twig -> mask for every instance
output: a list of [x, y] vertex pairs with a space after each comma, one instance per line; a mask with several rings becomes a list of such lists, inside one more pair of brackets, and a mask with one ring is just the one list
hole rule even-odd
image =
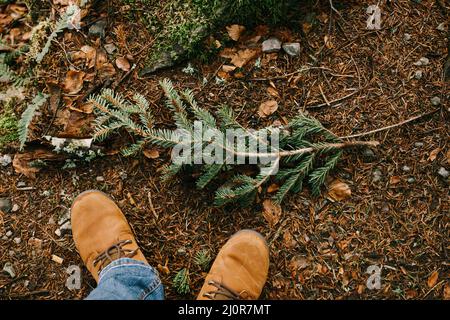
[[[316, 105], [306, 106], [306, 109], [314, 109], [332, 105], [337, 102], [340, 102], [352, 96], [358, 92], [360, 91], [358, 90], [356, 90], [351, 93], [343, 97], [336, 99], [332, 101], [330, 101], [320, 104]], [[326, 99], [325, 100], [326, 102]]]
[[396, 124], [377, 129], [371, 131], [355, 134], [342, 137], [339, 138], [343, 139], [349, 139], [366, 136], [369, 135], [379, 132], [388, 130], [397, 127], [401, 126], [419, 119], [433, 114], [439, 111], [441, 109], [439, 108], [430, 112], [419, 115], [400, 122]]

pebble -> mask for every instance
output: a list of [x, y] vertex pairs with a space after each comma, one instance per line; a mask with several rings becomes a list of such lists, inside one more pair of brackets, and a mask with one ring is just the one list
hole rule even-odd
[[433, 106], [439, 106], [441, 103], [441, 101], [439, 97], [435, 96], [436, 97], [431, 98], [431, 100], [430, 100]]
[[186, 248], [184, 247], [182, 247], [178, 249], [177, 252], [177, 253], [181, 255], [185, 255], [186, 253]]
[[20, 244], [21, 242], [21, 238], [19, 237], [15, 237], [13, 241], [17, 244]]
[[105, 181], [104, 177], [100, 176], [97, 176], [96, 179], [97, 182], [104, 182]]
[[293, 57], [299, 56], [300, 54], [300, 43], [286, 43], [282, 45], [283, 50], [290, 56]]
[[269, 38], [262, 43], [262, 51], [265, 53], [271, 53], [280, 51], [282, 43], [281, 42], [281, 41], [276, 38]]
[[424, 143], [422, 142], [417, 142], [413, 145], [415, 145], [415, 147], [423, 147], [424, 145]]
[[416, 180], [412, 177], [411, 177], [407, 179], [407, 182], [410, 183], [414, 183], [415, 181]]
[[0, 157], [0, 165], [4, 167], [9, 166], [7, 165], [11, 164], [12, 160], [11, 156], [7, 154], [6, 154]]
[[105, 44], [104, 47], [107, 53], [109, 54], [113, 54], [117, 49], [117, 47], [112, 43], [108, 44]]
[[411, 40], [411, 35], [409, 33], [405, 33], [403, 37], [404, 41], [406, 42], [410, 40]]
[[402, 169], [404, 172], [408, 172], [412, 170], [411, 169], [410, 167], [405, 165], [405, 167], [404, 165]]
[[429, 59], [425, 57], [420, 58], [417, 62], [414, 63], [415, 66], [425, 66], [429, 64]]
[[12, 208], [12, 204], [10, 199], [8, 198], [0, 198], [0, 211], [3, 211], [4, 213], [8, 213], [10, 212]]
[[375, 159], [376, 157], [376, 156], [373, 150], [369, 148], [365, 148], [362, 153], [362, 154], [364, 158], [365, 162], [369, 162]]
[[13, 235], [11, 234], [13, 234], [11, 230], [10, 230], [6, 232], [5, 236], [8, 238], [11, 236]]
[[16, 212], [20, 209], [18, 205], [16, 204], [14, 204], [12, 208], [12, 212]]
[[105, 20], [100, 20], [93, 24], [89, 29], [89, 34], [90, 36], [99, 37], [103, 38], [105, 35], [105, 30], [107, 23]]
[[438, 172], [439, 175], [444, 178], [448, 178], [450, 174], [449, 171], [448, 171], [443, 167], [441, 167]]
[[373, 182], [377, 182], [381, 180], [382, 176], [382, 172], [378, 169], [376, 169], [373, 173]]
[[17, 187], [21, 188], [22, 187], [26, 187], [26, 183], [22, 181], [20, 181], [17, 183]]
[[423, 75], [423, 71], [421, 70], [417, 70], [414, 75], [414, 78], [418, 80], [422, 79]]
[[15, 278], [16, 274], [15, 273], [14, 268], [11, 262], [6, 262], [3, 268], [3, 271], [9, 274], [11, 278]]

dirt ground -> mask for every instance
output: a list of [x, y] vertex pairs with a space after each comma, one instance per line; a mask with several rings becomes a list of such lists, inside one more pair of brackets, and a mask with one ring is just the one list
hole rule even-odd
[[[208, 249], [213, 256], [233, 233], [244, 228], [256, 229], [266, 237], [271, 251], [269, 278], [262, 299], [448, 299], [450, 295], [449, 268], [449, 181], [438, 174], [440, 167], [450, 170], [448, 83], [443, 81], [443, 66], [447, 57], [447, 32], [436, 29], [443, 22], [448, 22], [448, 12], [435, 1], [399, 1], [382, 4], [382, 30], [366, 31], [366, 9], [370, 1], [347, 3], [334, 12], [327, 1], [305, 4], [304, 12], [314, 12], [318, 23], [310, 25], [298, 23], [296, 27], [269, 29], [263, 38], [273, 34], [285, 41], [301, 41], [301, 55], [293, 59], [282, 53], [269, 55], [260, 54], [261, 68], [254, 67], [254, 61], [222, 83], [214, 80], [227, 60], [217, 55], [206, 63], [199, 60], [190, 61], [197, 72], [192, 76], [182, 71], [186, 64], [140, 79], [134, 71], [118, 85], [117, 90], [130, 96], [136, 91], [145, 95], [151, 102], [159, 126], [172, 123], [157, 82], [167, 77], [179, 88], [193, 88], [200, 104], [212, 110], [221, 103], [232, 106], [242, 124], [249, 127], [261, 127], [277, 120], [289, 119], [305, 109], [340, 137], [369, 131], [395, 124], [418, 115], [436, 111], [411, 123], [360, 138], [378, 140], [381, 144], [376, 150], [349, 150], [332, 175], [350, 185], [352, 196], [338, 203], [327, 199], [325, 188], [322, 196], [314, 199], [307, 189], [284, 200], [281, 219], [272, 226], [264, 219], [260, 202], [247, 209], [212, 207], [213, 189], [196, 191], [193, 178], [181, 177], [168, 186], [160, 182], [160, 170], [169, 160], [169, 154], [162, 150], [159, 159], [127, 158], [114, 154], [73, 169], [62, 169], [60, 164], [46, 166], [32, 180], [15, 172], [12, 165], [0, 169], [0, 197], [10, 198], [19, 210], [0, 215], [0, 266], [11, 261], [17, 275], [13, 280], [5, 273], [0, 273], [0, 299], [83, 299], [95, 286], [95, 282], [83, 266], [69, 232], [61, 236], [55, 234], [59, 218], [66, 213], [76, 195], [87, 189], [99, 189], [112, 196], [123, 210], [147, 259], [156, 267], [167, 266], [169, 273], [160, 272], [168, 299], [192, 299], [199, 290], [205, 275], [192, 260], [200, 249]], [[122, 8], [110, 8], [106, 33], [114, 40], [120, 55], [132, 54], [141, 67], [142, 44], [151, 42], [152, 36], [137, 22], [126, 22]], [[60, 41], [45, 60], [39, 83], [43, 89], [48, 82], [62, 80], [70, 65], [66, 53], [85, 44], [93, 44], [83, 28], [80, 35], [75, 32], [71, 41]], [[191, 293], [185, 296], [178, 295], [172, 288], [173, 276], [182, 268], [190, 269]], [[259, 104], [271, 98], [268, 87], [276, 88], [279, 110], [265, 120], [257, 115]], [[81, 290], [69, 290], [65, 285], [69, 265], [82, 266], [83, 276]], [[381, 288], [371, 290], [366, 286], [368, 266], [381, 266]], [[41, 135], [51, 121], [53, 114], [44, 112], [34, 125], [34, 131]], [[37, 250], [30, 241], [31, 237], [42, 240], [42, 251]], [[114, 150], [121, 139], [103, 144], [109, 150]], [[429, 64], [422, 66], [413, 65], [422, 57], [429, 58]], [[96, 16], [107, 12], [104, 8], [86, 20], [95, 21]], [[301, 66], [321, 67], [298, 73]], [[440, 97], [441, 105], [433, 106], [430, 99]], [[52, 254], [62, 258], [61, 265], [51, 259]], [[414, 77], [417, 70], [424, 71], [421, 80]], [[256, 29], [247, 29], [248, 39], [256, 33]], [[23, 184], [33, 190], [21, 191]], [[234, 47], [247, 46], [242, 41]], [[117, 78], [126, 73], [118, 70]], [[7, 230], [13, 234], [4, 239]], [[95, 86], [87, 83], [84, 90]], [[19, 151], [9, 148], [11, 155]], [[211, 81], [204, 85], [204, 76]], [[340, 99], [353, 92], [348, 99]]]

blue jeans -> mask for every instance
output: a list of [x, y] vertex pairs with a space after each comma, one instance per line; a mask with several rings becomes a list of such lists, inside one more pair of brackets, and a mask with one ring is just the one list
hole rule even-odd
[[120, 258], [112, 262], [108, 265], [100, 272], [98, 286], [89, 295], [85, 300], [164, 300], [164, 290], [157, 271], [152, 267], [140, 261], [128, 258]]

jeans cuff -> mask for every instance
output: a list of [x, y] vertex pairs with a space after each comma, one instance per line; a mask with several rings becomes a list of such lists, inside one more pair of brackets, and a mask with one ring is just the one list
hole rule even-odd
[[121, 266], [130, 265], [137, 265], [143, 267], [147, 267], [152, 270], [154, 270], [154, 268], [149, 265], [148, 264], [141, 261], [130, 258], [120, 258], [118, 259], [113, 261], [109, 264], [103, 269], [102, 270], [99, 275], [99, 283], [103, 277], [110, 271], [114, 268], [114, 269]]

